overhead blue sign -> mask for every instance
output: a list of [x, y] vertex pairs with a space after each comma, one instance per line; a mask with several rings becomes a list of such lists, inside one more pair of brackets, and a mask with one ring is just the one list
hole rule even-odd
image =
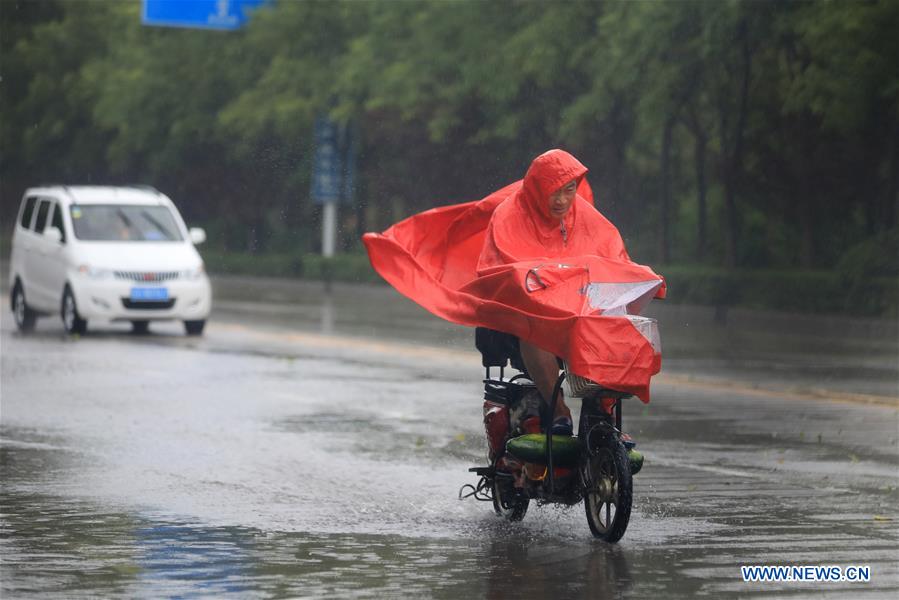
[[146, 25], [231, 30], [240, 28], [247, 20], [251, 11], [268, 0], [143, 0], [142, 23]]

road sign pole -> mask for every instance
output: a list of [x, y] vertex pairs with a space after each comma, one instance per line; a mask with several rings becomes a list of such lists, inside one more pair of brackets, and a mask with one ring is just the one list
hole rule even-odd
[[333, 257], [335, 253], [336, 240], [337, 210], [337, 201], [330, 201], [323, 204], [322, 235], [322, 255], [327, 258]]

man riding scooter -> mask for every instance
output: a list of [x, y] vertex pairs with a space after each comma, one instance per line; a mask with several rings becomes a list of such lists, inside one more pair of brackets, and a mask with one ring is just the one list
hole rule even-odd
[[[630, 262], [618, 230], [576, 191], [587, 173], [587, 168], [572, 155], [562, 150], [550, 150], [534, 159], [527, 172], [520, 190], [507, 198], [496, 208], [489, 223], [485, 241], [477, 265], [478, 274], [483, 274], [496, 266], [528, 260], [559, 261], [569, 257], [592, 255]], [[551, 394], [559, 373], [556, 355], [528, 341], [519, 340], [519, 349], [525, 366], [547, 406], [552, 404]], [[573, 426], [570, 412], [560, 389], [552, 419], [552, 433], [571, 435]]]

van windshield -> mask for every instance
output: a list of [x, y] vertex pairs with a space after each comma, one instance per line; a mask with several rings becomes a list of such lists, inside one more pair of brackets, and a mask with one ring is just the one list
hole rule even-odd
[[169, 207], [157, 205], [92, 205], [72, 205], [69, 210], [76, 239], [88, 241], [129, 241], [174, 242], [184, 240]]

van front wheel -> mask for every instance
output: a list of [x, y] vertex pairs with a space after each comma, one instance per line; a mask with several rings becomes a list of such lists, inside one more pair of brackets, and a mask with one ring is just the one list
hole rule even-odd
[[27, 333], [33, 331], [37, 318], [37, 314], [31, 309], [27, 305], [24, 292], [21, 283], [17, 281], [14, 288], [12, 298], [12, 308], [16, 324], [19, 330], [23, 333]]
[[61, 315], [65, 331], [69, 334], [84, 334], [87, 329], [87, 321], [79, 315], [75, 299], [70, 287], [66, 285], [63, 295], [61, 307]]
[[206, 321], [204, 320], [188, 320], [184, 322], [185, 330], [188, 335], [196, 336], [201, 335], [204, 329]]

